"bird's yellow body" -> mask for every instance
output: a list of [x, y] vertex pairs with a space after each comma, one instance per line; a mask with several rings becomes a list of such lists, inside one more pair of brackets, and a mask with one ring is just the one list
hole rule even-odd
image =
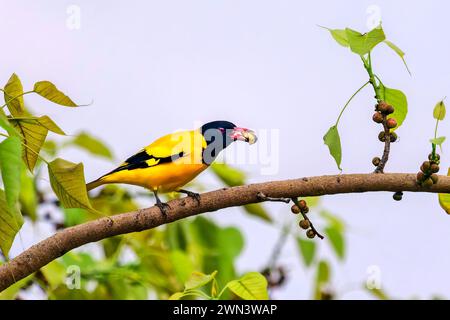
[[92, 189], [100, 185], [112, 183], [122, 183], [135, 185], [144, 187], [155, 192], [170, 192], [178, 190], [194, 178], [208, 167], [202, 160], [203, 151], [206, 146], [206, 142], [203, 136], [199, 130], [191, 130], [169, 134], [158, 139], [124, 162], [116, 169], [87, 185], [88, 190]]

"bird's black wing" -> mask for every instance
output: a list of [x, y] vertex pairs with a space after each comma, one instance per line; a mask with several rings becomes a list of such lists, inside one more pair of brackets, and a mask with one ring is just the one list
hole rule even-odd
[[[153, 166], [172, 162], [184, 156], [184, 152], [170, 156], [166, 157], [156, 157], [147, 153], [145, 149], [141, 151], [130, 157], [121, 165], [115, 169], [108, 173], [103, 176], [111, 175], [110, 174], [124, 170], [132, 170], [142, 168], [147, 168]], [[149, 160], [153, 160], [154, 164], [148, 164]]]

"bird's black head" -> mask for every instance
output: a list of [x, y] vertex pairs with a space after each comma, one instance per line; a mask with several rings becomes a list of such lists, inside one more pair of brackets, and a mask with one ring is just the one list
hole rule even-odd
[[[255, 143], [257, 139], [253, 131], [245, 128], [241, 128], [232, 123], [228, 121], [214, 121], [205, 124], [200, 128], [201, 132], [204, 137], [207, 144], [204, 154], [204, 162], [210, 164], [220, 152], [228, 146], [233, 142], [238, 140], [247, 142], [251, 144]], [[210, 159], [210, 161], [206, 161], [206, 157]]]

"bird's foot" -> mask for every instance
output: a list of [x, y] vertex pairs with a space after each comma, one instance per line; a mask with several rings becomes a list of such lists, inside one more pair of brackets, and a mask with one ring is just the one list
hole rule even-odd
[[171, 209], [170, 205], [166, 203], [158, 201], [155, 205], [159, 208], [164, 217], [167, 218], [167, 212], [170, 208]]
[[193, 198], [197, 203], [198, 205], [200, 204], [200, 200], [201, 198], [199, 193], [192, 192], [187, 190], [180, 190], [180, 192], [184, 193], [189, 197]]

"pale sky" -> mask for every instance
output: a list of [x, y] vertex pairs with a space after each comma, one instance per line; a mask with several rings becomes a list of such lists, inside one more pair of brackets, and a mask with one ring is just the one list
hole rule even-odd
[[[14, 71], [22, 78], [25, 88], [30, 88], [36, 80], [50, 80], [79, 103], [95, 102], [90, 106], [75, 110], [65, 109], [32, 96], [26, 99], [36, 112], [50, 115], [69, 133], [86, 130], [104, 140], [116, 154], [118, 162], [163, 134], [182, 128], [191, 128], [204, 122], [223, 118], [264, 133], [256, 146], [239, 145], [231, 147], [259, 161], [237, 165], [249, 173], [249, 181], [254, 182], [339, 173], [321, 137], [334, 122], [341, 107], [352, 93], [366, 81], [366, 75], [358, 57], [339, 45], [318, 25], [367, 31], [375, 12], [380, 12], [387, 37], [405, 51], [412, 77], [406, 72], [400, 59], [384, 45], [377, 46], [372, 56], [375, 71], [387, 86], [404, 90], [409, 100], [409, 114], [404, 124], [398, 131], [400, 142], [393, 145], [387, 172], [416, 172], [429, 152], [434, 126], [431, 110], [437, 101], [450, 94], [450, 74], [448, 28], [448, 1], [264, 1], [258, 0], [236, 1], [121, 1], [27, 1], [1, 1], [0, 26], [3, 47], [0, 80], [5, 82]], [[361, 289], [370, 266], [377, 266], [381, 272], [382, 289], [397, 298], [417, 297], [428, 298], [435, 294], [450, 297], [449, 275], [450, 263], [450, 218], [439, 207], [436, 194], [405, 194], [403, 201], [394, 203], [391, 193], [329, 196], [323, 197], [323, 206], [344, 219], [348, 225], [347, 258], [344, 263], [337, 262], [324, 242], [321, 255], [333, 263], [333, 287], [342, 299], [370, 297]], [[382, 146], [376, 138], [380, 128], [371, 121], [374, 103], [372, 91], [368, 88], [350, 105], [340, 125], [343, 148], [343, 173], [371, 172], [371, 157], [381, 154]], [[211, 214], [223, 225], [236, 225], [245, 230], [246, 246], [238, 264], [240, 271], [259, 270], [265, 264], [278, 233], [276, 228], [242, 214], [239, 209], [228, 209]], [[274, 298], [305, 299], [310, 297], [314, 273], [304, 270], [293, 241], [282, 252], [281, 261], [290, 270], [290, 280], [286, 286], [274, 293]], [[87, 180], [94, 179], [114, 165], [70, 149], [64, 156], [73, 162], [84, 161]], [[292, 218], [287, 207], [279, 204], [268, 204], [270, 211], [281, 223]], [[33, 238], [23, 231], [25, 248], [48, 234], [42, 230]], [[198, 179], [213, 189], [220, 185], [206, 173]], [[70, 14], [80, 9], [80, 29], [74, 29]], [[442, 155], [441, 174], [449, 167], [448, 153]], [[441, 135], [449, 135], [448, 119], [440, 127]], [[11, 255], [21, 252], [21, 245], [16, 241]], [[276, 170], [261, 170], [269, 165]]]

